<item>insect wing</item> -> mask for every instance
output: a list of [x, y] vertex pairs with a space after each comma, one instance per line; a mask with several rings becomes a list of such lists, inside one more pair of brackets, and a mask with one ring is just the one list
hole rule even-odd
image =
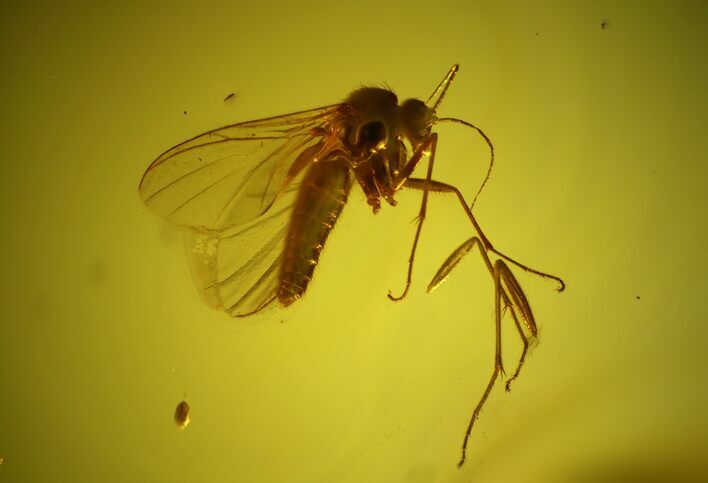
[[170, 149], [157, 158], [146, 171], [140, 185], [141, 198], [150, 209], [174, 224], [209, 230], [228, 229], [252, 220], [266, 212], [294, 176], [293, 169], [300, 170], [313, 156], [321, 139], [311, 134], [322, 130], [339, 113], [340, 104], [266, 119], [240, 123], [210, 131], [186, 141]]
[[193, 275], [202, 300], [212, 308], [223, 310], [233, 316], [237, 317], [249, 315], [258, 311], [275, 301], [275, 295], [279, 281], [279, 270], [288, 224], [299, 186], [297, 179], [274, 203], [270, 210], [255, 219], [240, 226], [221, 230], [211, 230], [203, 228], [188, 228], [185, 232], [185, 244]]
[[299, 175], [324, 147], [322, 139], [312, 133], [325, 133], [329, 124], [340, 112], [340, 104], [287, 115], [241, 123], [207, 132], [171, 148], [154, 161], [144, 175], [140, 185], [140, 193], [147, 206], [168, 220], [185, 228], [184, 237], [191, 269], [201, 297], [211, 307], [223, 310], [233, 316], [244, 316], [258, 311], [275, 301], [281, 259], [287, 227], [299, 187]]

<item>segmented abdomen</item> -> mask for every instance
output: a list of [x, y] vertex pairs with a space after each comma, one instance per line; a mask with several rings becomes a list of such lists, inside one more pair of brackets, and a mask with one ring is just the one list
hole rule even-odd
[[300, 188], [290, 221], [279, 278], [280, 282], [277, 294], [278, 299], [282, 305], [287, 306], [302, 296], [310, 282], [326, 239], [337, 220], [346, 201], [352, 185], [352, 180], [348, 165], [340, 158], [322, 160], [313, 164], [305, 175]]

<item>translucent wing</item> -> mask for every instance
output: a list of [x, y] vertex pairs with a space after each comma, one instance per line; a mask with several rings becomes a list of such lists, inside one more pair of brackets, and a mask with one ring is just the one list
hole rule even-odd
[[202, 230], [215, 230], [226, 229], [240, 225], [264, 214], [296, 175], [322, 148], [322, 140], [315, 133], [325, 133], [329, 124], [341, 113], [341, 104], [276, 117], [240, 123], [213, 130], [186, 141], [170, 149], [157, 158], [146, 171], [140, 185], [140, 193], [145, 204], [159, 215], [178, 225], [195, 227]]
[[275, 301], [275, 294], [278, 287], [280, 263], [291, 210], [299, 189], [299, 178], [276, 199], [271, 208], [264, 214], [240, 226], [219, 230], [213, 230], [205, 228], [186, 228], [185, 239], [188, 256], [196, 284], [203, 301], [212, 308], [220, 309], [236, 317], [249, 315], [258, 311]]
[[146, 171], [140, 185], [140, 193], [147, 206], [169, 221], [185, 228], [185, 243], [193, 275], [201, 297], [211, 307], [223, 310], [233, 316], [244, 316], [258, 311], [275, 301], [281, 259], [287, 227], [304, 169], [319, 155], [325, 155], [325, 142], [322, 138], [329, 135], [332, 122], [342, 113], [340, 104], [282, 116], [236, 124], [207, 132], [173, 147], [155, 160]]

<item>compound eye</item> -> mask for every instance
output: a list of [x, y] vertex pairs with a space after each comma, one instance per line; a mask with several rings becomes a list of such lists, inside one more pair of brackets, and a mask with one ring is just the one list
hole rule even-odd
[[367, 150], [374, 151], [381, 149], [385, 146], [388, 136], [388, 131], [386, 125], [381, 121], [370, 121], [363, 124], [358, 129], [356, 137], [356, 145]]

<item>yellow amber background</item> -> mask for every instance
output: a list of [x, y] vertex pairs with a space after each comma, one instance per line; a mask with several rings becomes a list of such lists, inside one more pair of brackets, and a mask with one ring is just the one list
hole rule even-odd
[[[2, 289], [0, 293], [0, 481], [135, 482], [494, 482], [695, 481], [707, 475], [700, 457], [707, 443], [706, 179], [706, 61], [708, 9], [706, 2], [367, 2], [4, 2], [0, 8], [1, 70], [0, 191]], [[178, 233], [144, 208], [136, 190], [144, 169], [163, 150], [191, 136], [221, 125], [337, 102], [362, 83], [390, 85], [402, 98], [428, 96], [453, 62], [462, 67], [439, 113], [472, 121], [491, 135], [498, 153], [494, 174], [474, 211], [495, 246], [519, 260], [566, 278], [568, 291], [558, 294], [553, 283], [516, 271], [541, 325], [540, 341], [509, 395], [499, 385], [493, 392], [470, 441], [467, 465], [456, 469], [464, 429], [493, 367], [493, 287], [478, 255], [471, 254], [436, 293], [427, 296], [424, 289], [442, 260], [472, 232], [454, 201], [433, 195], [409, 298], [395, 305], [386, 299], [387, 290], [401, 290], [420, 195], [401, 192], [398, 205], [373, 216], [357, 189], [328, 243], [306, 298], [292, 307], [240, 324], [202, 305], [193, 288]], [[442, 125], [435, 178], [456, 184], [471, 198], [487, 167], [486, 147], [471, 130]], [[521, 347], [509, 320], [505, 321], [505, 355], [509, 372]], [[190, 403], [192, 424], [181, 432], [173, 421], [174, 406], [183, 398]]]

